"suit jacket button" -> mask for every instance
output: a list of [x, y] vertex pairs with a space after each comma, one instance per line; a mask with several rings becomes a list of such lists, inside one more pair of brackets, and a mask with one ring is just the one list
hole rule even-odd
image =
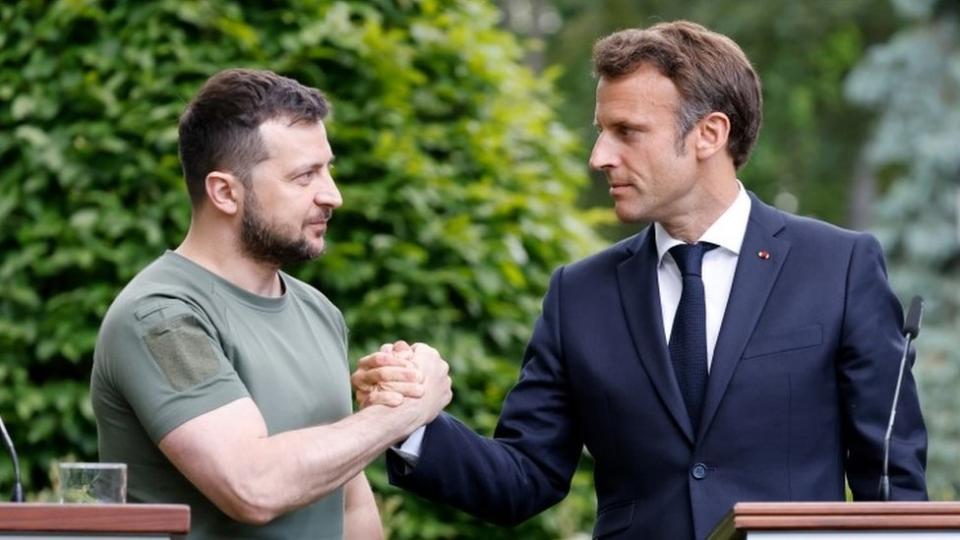
[[691, 474], [695, 479], [700, 480], [706, 477], [707, 473], [707, 467], [702, 463], [696, 463], [691, 470]]

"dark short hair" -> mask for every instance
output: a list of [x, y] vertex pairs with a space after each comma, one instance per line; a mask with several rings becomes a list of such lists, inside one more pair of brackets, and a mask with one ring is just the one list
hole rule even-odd
[[741, 48], [730, 38], [687, 20], [655, 24], [647, 29], [626, 29], [600, 39], [593, 48], [594, 75], [612, 80], [632, 73], [643, 65], [653, 65], [676, 86], [681, 98], [680, 108], [677, 113], [679, 143], [686, 136], [697, 122], [712, 112], [723, 112], [729, 119], [731, 125], [727, 148], [737, 169], [746, 163], [757, 138], [762, 120], [762, 98], [759, 78]]
[[320, 91], [269, 71], [245, 69], [229, 69], [220, 72], [208, 79], [186, 109], [179, 121], [179, 154], [185, 179], [193, 206], [198, 207], [205, 198], [205, 178], [211, 172], [217, 170], [229, 172], [248, 182], [250, 169], [268, 156], [259, 132], [259, 126], [268, 120], [283, 119], [291, 124], [322, 121], [329, 113], [329, 103]]

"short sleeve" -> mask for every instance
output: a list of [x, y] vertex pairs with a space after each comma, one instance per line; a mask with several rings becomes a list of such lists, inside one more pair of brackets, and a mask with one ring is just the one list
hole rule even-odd
[[182, 301], [168, 298], [148, 299], [135, 301], [126, 312], [107, 323], [101, 338], [105, 346], [100, 359], [106, 362], [111, 384], [128, 403], [151, 439], [157, 443], [170, 431], [189, 420], [241, 398], [248, 397], [249, 393], [230, 361], [226, 358], [217, 338], [217, 333], [202, 312]]

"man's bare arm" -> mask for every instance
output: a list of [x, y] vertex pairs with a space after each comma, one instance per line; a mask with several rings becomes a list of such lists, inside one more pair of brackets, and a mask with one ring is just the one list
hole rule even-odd
[[192, 419], [167, 434], [159, 443], [160, 449], [183, 474], [222, 511], [238, 521], [256, 524], [265, 523], [284, 513], [323, 497], [354, 478], [366, 465], [394, 443], [436, 416], [450, 400], [450, 382], [446, 364], [433, 349], [424, 351], [417, 360], [422, 372], [423, 398], [407, 399], [396, 407], [370, 406], [336, 423], [269, 435], [262, 414], [251, 399], [243, 398]]
[[383, 531], [380, 516], [373, 493], [365, 476], [362, 472], [347, 483], [345, 487], [345, 497], [344, 540], [383, 540]]

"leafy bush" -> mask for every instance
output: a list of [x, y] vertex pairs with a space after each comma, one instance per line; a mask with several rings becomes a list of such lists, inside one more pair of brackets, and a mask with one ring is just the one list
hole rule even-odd
[[[534, 77], [518, 63], [522, 52], [510, 36], [495, 28], [497, 13], [482, 3], [421, 0], [329, 1], [292, 0], [270, 3], [163, 0], [154, 2], [76, 0], [59, 2], [23, 1], [0, 6], [0, 258], [0, 411], [19, 445], [28, 493], [45, 489], [49, 464], [66, 456], [94, 460], [97, 439], [86, 387], [98, 324], [115, 294], [140, 268], [180, 241], [189, 223], [189, 206], [176, 155], [176, 117], [207, 76], [225, 67], [265, 67], [325, 90], [335, 107], [328, 129], [338, 158], [336, 174], [346, 202], [332, 223], [329, 254], [294, 271], [329, 295], [346, 313], [354, 359], [394, 338], [427, 341], [439, 348], [451, 363], [457, 397], [449, 409], [484, 434], [491, 433], [503, 396], [517, 376], [521, 354], [552, 268], [596, 247], [596, 240], [575, 207], [576, 193], [586, 179], [573, 136], [556, 121], [550, 79]], [[489, 528], [457, 512], [429, 504], [387, 486], [381, 464], [369, 469], [387, 526], [394, 538], [557, 538], [588, 527], [595, 507], [588, 472], [578, 472], [573, 495], [558, 508], [513, 531]], [[0, 466], [0, 484], [10, 486], [11, 470]]]

